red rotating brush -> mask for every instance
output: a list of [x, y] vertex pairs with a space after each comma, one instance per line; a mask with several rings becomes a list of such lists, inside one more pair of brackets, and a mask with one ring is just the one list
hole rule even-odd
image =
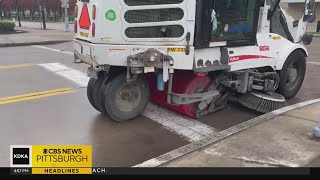
[[[208, 76], [198, 76], [193, 73], [194, 72], [188, 71], [175, 71], [173, 81], [173, 86], [172, 91], [177, 94], [190, 94], [202, 92], [204, 90], [210, 85], [212, 81], [210, 77]], [[149, 83], [150, 89], [150, 101], [156, 104], [158, 104], [169, 108], [180, 113], [190, 117], [195, 118], [196, 105], [194, 104], [177, 106], [171, 105], [167, 103], [168, 86], [168, 82], [166, 85], [165, 91], [163, 92], [157, 90], [157, 78], [155, 74], [148, 74], [145, 76]]]

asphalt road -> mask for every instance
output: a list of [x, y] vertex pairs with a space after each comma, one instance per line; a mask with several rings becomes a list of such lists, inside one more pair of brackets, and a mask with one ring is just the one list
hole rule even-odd
[[[88, 144], [93, 146], [93, 166], [110, 167], [131, 167], [204, 137], [246, 121], [261, 114], [233, 104], [220, 112], [195, 121], [158, 106], [150, 105], [144, 114], [136, 119], [125, 123], [119, 124], [103, 116], [91, 107], [86, 97], [85, 76], [87, 66], [74, 64], [72, 55], [73, 45], [72, 42], [41, 47], [35, 46], [0, 48], [0, 120], [0, 166], [9, 166], [9, 145], [64, 144]], [[315, 39], [312, 45], [308, 47], [310, 54], [306, 79], [304, 84], [297, 97], [289, 101], [289, 104], [320, 98], [320, 88], [318, 84], [320, 76], [320, 62], [319, 58], [320, 39]], [[82, 79], [69, 78], [78, 74]]]

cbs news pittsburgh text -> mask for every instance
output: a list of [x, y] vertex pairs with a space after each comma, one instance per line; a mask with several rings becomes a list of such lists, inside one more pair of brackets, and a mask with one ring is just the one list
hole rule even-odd
[[26, 146], [20, 146], [11, 146], [10, 151], [10, 175], [21, 175], [44, 174], [50, 175], [57, 174], [103, 174], [107, 173], [105, 168], [92, 168], [92, 146], [75, 145], [53, 146], [42, 145]]

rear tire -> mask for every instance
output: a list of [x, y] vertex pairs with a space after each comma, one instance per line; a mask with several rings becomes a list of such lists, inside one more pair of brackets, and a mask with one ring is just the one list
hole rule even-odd
[[95, 108], [98, 112], [99, 110], [99, 109], [94, 102], [94, 97], [93, 99], [94, 92], [93, 94], [94, 90], [93, 89], [95, 81], [97, 80], [92, 78], [91, 78], [88, 83], [87, 90], [87, 97], [92, 107]]
[[93, 91], [92, 92], [93, 102], [96, 108], [99, 112], [104, 113], [105, 111], [103, 106], [101, 106], [99, 98], [100, 98], [99, 95], [100, 90], [102, 86], [103, 81], [104, 83], [104, 78], [100, 78], [96, 80], [95, 81], [93, 84], [93, 89], [92, 87]]
[[113, 121], [122, 122], [133, 119], [137, 117], [143, 113], [149, 101], [150, 94], [150, 90], [147, 81], [140, 76], [138, 76], [136, 81], [128, 84], [126, 77], [126, 73], [123, 73], [111, 81], [106, 87], [104, 92], [105, 98], [105, 108], [107, 113]]
[[108, 115], [108, 114], [105, 108], [105, 91], [108, 86], [112, 80], [116, 77], [121, 74], [121, 70], [113, 70], [113, 71], [109, 73], [109, 74], [105, 76], [102, 82], [102, 84], [98, 93], [97, 97], [97, 101], [98, 107], [101, 107], [102, 112], [104, 115]]
[[103, 81], [101, 86], [99, 90], [99, 92], [97, 96], [97, 101], [99, 102], [97, 102], [99, 106], [103, 112], [101, 112], [105, 115], [107, 115], [107, 111], [105, 109], [105, 93], [104, 93], [106, 89], [112, 80], [112, 79], [114, 79], [109, 76], [107, 76]]
[[277, 91], [287, 99], [291, 99], [291, 98], [295, 97], [300, 90], [304, 81], [306, 72], [306, 58], [305, 54], [301, 51], [299, 50], [295, 50], [297, 51], [292, 52], [286, 61], [282, 69], [279, 73], [281, 79], [278, 90]]

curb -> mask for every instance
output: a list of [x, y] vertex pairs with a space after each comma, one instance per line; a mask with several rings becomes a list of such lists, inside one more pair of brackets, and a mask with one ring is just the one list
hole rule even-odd
[[315, 132], [314, 133], [316, 138], [320, 138], [320, 121], [318, 125], [315, 129]]
[[73, 41], [71, 40], [63, 40], [59, 41], [48, 41], [38, 42], [34, 42], [18, 43], [10, 43], [0, 44], [0, 47], [13, 47], [24, 46], [39, 45], [48, 45], [60, 43], [63, 43]]
[[288, 112], [294, 110], [302, 108], [306, 106], [312, 105], [320, 102], [320, 99], [314, 99], [314, 100], [303, 102], [280, 109], [274, 111], [252, 119], [245, 122], [232, 127], [223, 131], [219, 132], [212, 136], [203, 139], [197, 142], [194, 142], [184, 146], [162, 155], [144, 162], [132, 167], [135, 168], [143, 168], [145, 167], [150, 168], [155, 167], [159, 167], [179, 158], [198, 150], [205, 148], [220, 141], [253, 127], [268, 121], [278, 116]]

